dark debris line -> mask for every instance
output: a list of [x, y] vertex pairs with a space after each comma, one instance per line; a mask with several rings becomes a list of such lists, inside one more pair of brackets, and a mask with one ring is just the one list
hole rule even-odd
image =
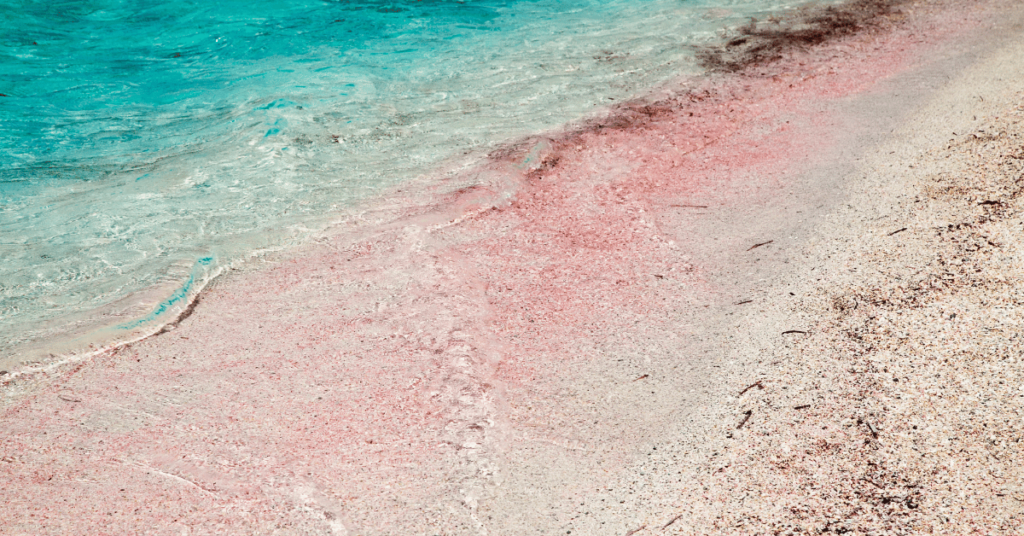
[[881, 27], [899, 13], [898, 7], [906, 2], [902, 0], [857, 0], [841, 4], [798, 10], [794, 16], [783, 19], [772, 18], [762, 23], [753, 18], [749, 24], [740, 28], [723, 44], [704, 47], [697, 51], [698, 62], [704, 68], [714, 72], [734, 72], [780, 59], [785, 53], [816, 45], [861, 31]]

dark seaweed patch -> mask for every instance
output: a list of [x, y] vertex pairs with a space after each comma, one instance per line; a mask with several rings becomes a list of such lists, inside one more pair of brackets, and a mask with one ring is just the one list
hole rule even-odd
[[156, 333], [156, 336], [169, 332], [177, 328], [181, 323], [192, 315], [199, 304], [203, 295], [201, 294], [196, 295], [192, 302], [188, 305], [176, 319], [163, 327], [160, 331]]
[[[915, 0], [853, 0], [837, 5], [802, 8], [786, 19], [772, 18], [760, 23], [755, 20], [738, 30], [719, 45], [699, 48], [696, 55], [701, 66], [713, 72], [737, 72], [754, 65], [762, 65], [782, 58], [785, 53], [801, 50], [862, 31], [885, 28], [900, 17], [899, 6]], [[672, 97], [654, 102], [641, 98], [614, 105], [607, 116], [585, 120], [572, 126], [556, 139], [549, 139], [552, 145], [550, 154], [555, 155], [563, 148], [577, 145], [580, 137], [587, 132], [600, 132], [641, 128], [662, 116], [678, 111], [689, 103], [697, 103], [717, 98], [716, 91], [704, 89], [683, 92]], [[540, 139], [530, 137], [491, 151], [488, 156], [493, 161], [521, 161]], [[531, 177], [539, 176], [547, 168], [533, 171]]]
[[899, 13], [898, 7], [905, 0], [854, 0], [842, 4], [804, 9], [785, 19], [771, 19], [762, 23], [753, 18], [749, 25], [740, 28], [722, 44], [698, 49], [697, 58], [700, 65], [710, 71], [727, 72], [737, 72], [750, 66], [768, 63], [782, 58], [785, 53], [821, 44], [827, 41], [870, 29], [880, 27]]

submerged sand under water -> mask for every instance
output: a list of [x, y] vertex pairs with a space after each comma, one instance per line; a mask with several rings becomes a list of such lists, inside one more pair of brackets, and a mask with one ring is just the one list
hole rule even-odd
[[0, 509], [11, 533], [521, 534], [854, 533], [1020, 533], [1019, 421], [1015, 281], [1020, 137], [1020, 7], [992, 2], [971, 7], [908, 3], [871, 30], [831, 37], [810, 50], [784, 50], [780, 59], [673, 89], [566, 132], [511, 147], [470, 173], [396, 193], [302, 251], [267, 259], [263, 267], [220, 280], [172, 331], [62, 369], [6, 379], [0, 466], [5, 482]]

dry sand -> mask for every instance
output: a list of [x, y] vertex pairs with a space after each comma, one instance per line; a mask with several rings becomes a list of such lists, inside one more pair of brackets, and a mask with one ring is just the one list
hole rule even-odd
[[750, 342], [737, 353], [731, 422], [725, 412], [713, 460], [692, 467], [676, 495], [680, 516], [669, 532], [765, 534], [828, 533], [879, 534], [1024, 534], [1024, 380], [1022, 326], [1021, 192], [1024, 185], [1024, 52], [1018, 18], [1010, 27], [1017, 33], [935, 92], [891, 138], [865, 154], [843, 185], [847, 197], [800, 249], [807, 262], [764, 293], [745, 314], [743, 332]]
[[12, 534], [557, 534], [1022, 533], [1024, 477], [1019, 467], [1022, 407], [1018, 300], [1020, 213], [1017, 195], [1024, 168], [1023, 6], [981, 1], [968, 7], [908, 3], [868, 31], [838, 36], [737, 73], [687, 83], [574, 128], [512, 146], [475, 169], [398, 191], [303, 250], [267, 259], [260, 268], [225, 278], [207, 292], [192, 315], [157, 337], [45, 373], [6, 374], [0, 447], [0, 531]]

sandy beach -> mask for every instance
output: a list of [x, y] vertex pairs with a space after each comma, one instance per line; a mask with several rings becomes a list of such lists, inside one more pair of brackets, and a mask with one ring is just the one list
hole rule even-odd
[[2, 377], [0, 534], [333, 534], [337, 535], [546, 534], [1019, 534], [1024, 532], [1021, 305], [1024, 140], [1024, 7], [1014, 2], [861, 2], [753, 25], [719, 48], [700, 52], [713, 75], [688, 79], [559, 131], [510, 144], [473, 169], [451, 169], [389, 192], [305, 247], [267, 257], [215, 281], [187, 314], [156, 336], [91, 357], [64, 356], [60, 366], [12, 365]]

